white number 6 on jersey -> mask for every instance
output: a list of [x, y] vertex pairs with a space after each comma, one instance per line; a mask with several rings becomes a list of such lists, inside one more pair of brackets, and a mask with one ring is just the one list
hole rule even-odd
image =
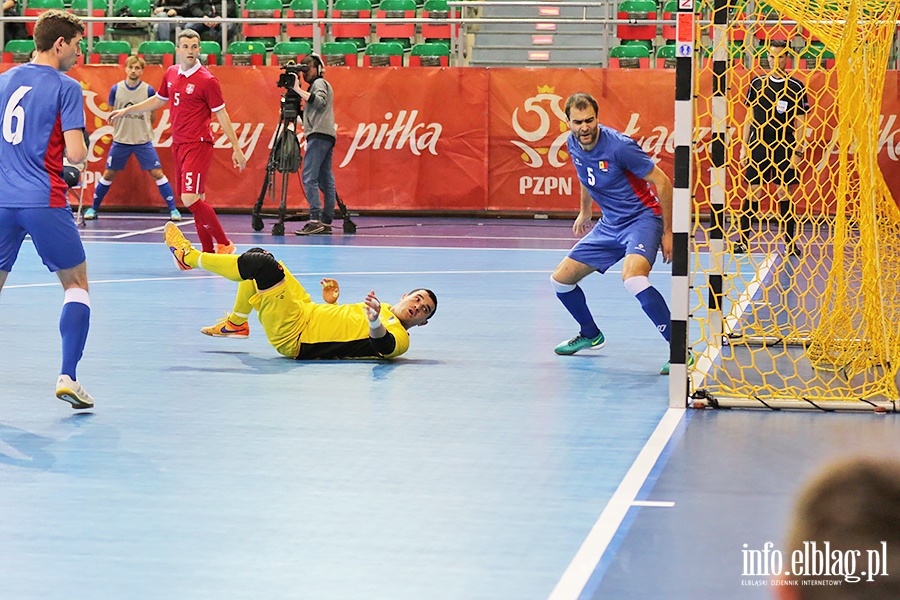
[[22, 99], [32, 88], [31, 86], [20, 86], [11, 96], [4, 112], [2, 129], [4, 141], [16, 146], [22, 142], [24, 134], [24, 127], [25, 113], [24, 108], [18, 104]]

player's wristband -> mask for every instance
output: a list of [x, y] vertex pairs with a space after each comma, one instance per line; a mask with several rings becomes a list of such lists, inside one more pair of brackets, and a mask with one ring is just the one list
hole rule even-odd
[[372, 330], [377, 330], [380, 326], [381, 328], [381, 323], [380, 318], [377, 318], [373, 321], [369, 321], [369, 328]]

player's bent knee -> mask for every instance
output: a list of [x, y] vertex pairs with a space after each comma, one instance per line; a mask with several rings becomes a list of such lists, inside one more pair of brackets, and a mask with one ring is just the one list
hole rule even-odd
[[244, 279], [255, 280], [259, 289], [267, 289], [283, 281], [285, 277], [282, 265], [278, 262], [272, 254], [261, 248], [252, 248], [238, 257], [237, 264], [240, 276]]
[[567, 293], [572, 291], [576, 288], [576, 284], [568, 284], [562, 283], [556, 280], [554, 276], [551, 275], [550, 279], [552, 288], [556, 293], [561, 294]]

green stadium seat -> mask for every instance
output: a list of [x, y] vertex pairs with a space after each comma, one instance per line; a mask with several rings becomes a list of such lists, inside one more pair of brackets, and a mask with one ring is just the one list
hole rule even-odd
[[321, 45], [322, 58], [327, 67], [337, 66], [358, 67], [358, 49], [355, 43], [346, 41], [344, 42], [326, 42]]
[[236, 66], [261, 66], [265, 63], [265, 59], [267, 52], [266, 46], [262, 43], [256, 42], [236, 41], [238, 42], [231, 42], [226, 50], [225, 57], [225, 64]]
[[109, 41], [99, 41], [93, 44], [93, 52], [89, 58], [89, 64], [119, 64], [124, 66], [126, 58], [131, 54], [131, 46], [127, 41], [117, 40], [111, 40]]
[[398, 42], [376, 42], [368, 45], [363, 56], [363, 66], [403, 66], [403, 48]]
[[268, 48], [273, 47], [276, 41], [281, 35], [281, 17], [282, 7], [281, 0], [247, 0], [243, 14], [244, 18], [262, 18], [271, 19], [271, 23], [256, 24], [246, 23], [241, 28], [246, 41], [264, 42]]
[[835, 63], [835, 55], [830, 51], [825, 48], [823, 44], [813, 42], [803, 50], [799, 57], [799, 67], [804, 70], [825, 69], [833, 68]]
[[[337, 22], [332, 24], [332, 35], [335, 41], [351, 41], [356, 45], [358, 50], [365, 47], [371, 34], [371, 26], [367, 23], [343, 23]], [[371, 0], [335, 0], [333, 8], [333, 17], [337, 19], [344, 19], [371, 18]]]
[[649, 68], [650, 52], [646, 46], [638, 44], [622, 45], [611, 48], [609, 52], [609, 67], [614, 69], [619, 68], [625, 69], [642, 68]]
[[420, 43], [412, 47], [409, 59], [409, 66], [413, 67], [420, 66], [449, 66], [450, 51], [447, 45], [440, 43]]
[[149, 65], [160, 65], [166, 67], [173, 66], [175, 58], [175, 44], [170, 41], [144, 41], [139, 46], [137, 52], [145, 61]]
[[[655, 0], [625, 0], [618, 5], [617, 19], [626, 19], [631, 21], [652, 20], [657, 20], [657, 6]], [[621, 41], [636, 40], [648, 41], [652, 44], [656, 37], [656, 25], [618, 25], [616, 35]]]
[[[152, 14], [152, 5], [150, 0], [116, 0], [113, 6], [113, 12], [114, 16], [129, 16], [137, 18], [149, 18]], [[119, 22], [111, 25], [109, 29], [109, 35], [114, 36], [120, 35], [127, 36], [148, 35], [150, 30], [149, 24], [132, 22]]]
[[[313, 18], [313, 4], [312, 0], [292, 0], [286, 13], [287, 18]], [[287, 37], [292, 40], [299, 40], [312, 42], [313, 36], [313, 24], [296, 24], [288, 23], [286, 29]], [[325, 8], [327, 5], [327, 0], [320, 0], [318, 3], [318, 18], [325, 18]], [[319, 24], [319, 29], [320, 39], [324, 39], [325, 35], [325, 31], [324, 24]]]
[[[53, 9], [66, 10], [64, 0], [29, 0], [22, 14], [27, 17], [35, 17], [46, 10]], [[29, 36], [33, 36], [35, 23], [33, 22], [27, 22], [26, 27]]]
[[19, 40], [11, 40], [6, 42], [2, 55], [2, 62], [20, 64], [29, 62], [31, 54], [35, 47], [34, 39], [23, 39]]
[[[421, 37], [426, 43], [435, 42], [443, 43], [449, 46], [449, 40], [458, 34], [459, 29], [459, 25], [443, 24], [437, 24], [423, 23], [421, 29]], [[426, 0], [423, 6], [422, 14], [422, 18], [429, 19], [438, 19], [454, 17], [458, 17], [459, 13], [458, 9], [451, 10], [448, 4], [447, 0]]]
[[380, 42], [399, 42], [404, 49], [409, 49], [412, 45], [412, 40], [416, 35], [414, 23], [401, 21], [415, 19], [417, 7], [415, 0], [382, 0], [376, 13], [376, 18], [385, 20], [385, 23], [376, 23], [376, 36]]
[[[82, 16], [105, 17], [108, 9], [108, 4], [106, 0], [93, 0], [92, 7], [92, 12], [88, 16], [88, 0], [72, 0], [70, 10], [75, 15]], [[85, 23], [85, 37], [87, 37], [88, 24], [92, 26], [93, 38], [101, 38], [105, 33], [105, 23], [95, 23], [91, 24]]]
[[676, 47], [674, 43], [664, 45], [659, 48], [656, 53], [656, 68], [674, 69], [676, 66]]
[[312, 52], [312, 46], [307, 42], [301, 41], [278, 42], [274, 47], [270, 59], [270, 64], [274, 66], [279, 66], [292, 61], [298, 64], [302, 58], [308, 55]]
[[220, 65], [222, 62], [222, 52], [220, 43], [216, 41], [200, 41], [201, 61], [204, 65]]

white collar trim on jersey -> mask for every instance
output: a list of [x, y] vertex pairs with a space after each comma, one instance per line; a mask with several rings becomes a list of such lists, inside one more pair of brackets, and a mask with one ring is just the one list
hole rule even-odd
[[772, 75], [769, 75], [769, 79], [773, 82], [777, 83], [785, 81], [785, 78], [778, 78]]
[[202, 64], [198, 61], [192, 68], [186, 71], [185, 72], [179, 64], [178, 74], [187, 77], [189, 77], [196, 72], [202, 67]]

